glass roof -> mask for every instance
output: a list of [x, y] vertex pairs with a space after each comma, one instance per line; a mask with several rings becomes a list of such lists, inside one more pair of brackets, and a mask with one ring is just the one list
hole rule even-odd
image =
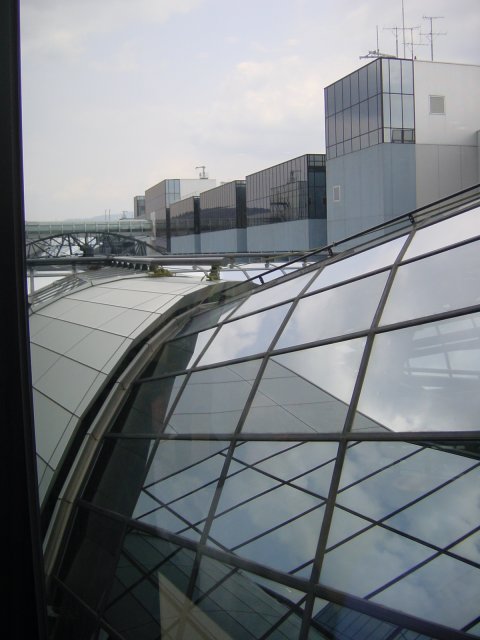
[[71, 514], [72, 531], [55, 573], [56, 589], [51, 605], [60, 616], [55, 637], [77, 637], [71, 611], [87, 620], [95, 637], [144, 638], [403, 638], [407, 639], [479, 637], [480, 565], [480, 288], [478, 255], [479, 209], [447, 216], [443, 209], [438, 219], [429, 214], [398, 237], [343, 258], [335, 257], [249, 292], [190, 310], [188, 317], [141, 357], [137, 373], [124, 384], [125, 392], [105, 409], [110, 417], [98, 439], [98, 447]]

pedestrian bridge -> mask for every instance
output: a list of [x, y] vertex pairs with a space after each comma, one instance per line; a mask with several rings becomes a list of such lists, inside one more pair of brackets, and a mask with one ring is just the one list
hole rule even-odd
[[124, 235], [143, 236], [148, 236], [152, 235], [153, 229], [153, 225], [151, 221], [140, 219], [122, 219], [115, 221], [109, 221], [101, 222], [97, 221], [63, 222], [26, 222], [25, 227], [26, 237], [27, 241], [67, 234], [84, 233], [114, 233]]
[[154, 226], [151, 221], [140, 219], [122, 219], [113, 222], [109, 221], [37, 222], [25, 222], [25, 229], [27, 258], [71, 256], [76, 255], [92, 256], [97, 254], [110, 255], [147, 255], [147, 253], [165, 253], [165, 248], [156, 246]]

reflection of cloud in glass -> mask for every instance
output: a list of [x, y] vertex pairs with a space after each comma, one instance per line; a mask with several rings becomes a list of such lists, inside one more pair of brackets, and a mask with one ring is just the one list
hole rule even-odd
[[[480, 396], [478, 392], [478, 381], [480, 374], [480, 330], [477, 325], [478, 313], [459, 320], [448, 320], [423, 327], [413, 327], [377, 335], [375, 339], [357, 411], [395, 431], [446, 431], [478, 430], [480, 425]], [[360, 430], [355, 420], [354, 430]]]
[[369, 329], [387, 279], [388, 274], [384, 272], [367, 278], [312, 295], [299, 301], [291, 317], [277, 343], [275, 348], [281, 348], [325, 339], [350, 333]]
[[440, 556], [401, 580], [385, 591], [373, 597], [373, 601], [441, 624], [446, 624], [455, 628], [459, 629], [471, 622], [478, 616], [478, 610], [480, 587], [480, 570], [465, 563], [446, 556]]
[[393, 533], [376, 527], [363, 533], [326, 554], [320, 577], [320, 582], [361, 597], [364, 597], [433, 554], [432, 550]]
[[309, 293], [318, 289], [329, 286], [347, 279], [358, 277], [362, 274], [391, 265], [393, 263], [405, 241], [406, 235], [355, 255], [351, 255], [344, 259], [326, 266], [308, 290]]
[[424, 229], [417, 231], [405, 255], [406, 259], [429, 252], [441, 247], [450, 245], [480, 234], [480, 220], [479, 209], [478, 207], [467, 212], [439, 222]]
[[247, 356], [263, 352], [268, 348], [288, 309], [288, 304], [237, 320], [226, 324], [221, 328], [210, 346], [200, 361], [200, 366]]

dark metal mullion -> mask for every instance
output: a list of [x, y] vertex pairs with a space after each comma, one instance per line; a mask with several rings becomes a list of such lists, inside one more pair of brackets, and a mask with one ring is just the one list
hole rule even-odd
[[[336, 459], [330, 485], [329, 493], [325, 507], [324, 515], [320, 530], [319, 537], [315, 554], [311, 573], [310, 582], [314, 584], [318, 583], [324, 556], [335, 504], [335, 500], [339, 484], [347, 447], [346, 441], [339, 443]], [[299, 636], [299, 640], [307, 640], [315, 599], [315, 595], [312, 591], [307, 597], [302, 624]]]
[[480, 615], [473, 620], [463, 627], [462, 626], [462, 631], [464, 631], [467, 633], [469, 632], [469, 628], [470, 629], [480, 622]]
[[[297, 603], [286, 603], [281, 599], [277, 598], [273, 592], [271, 594], [269, 590], [263, 589], [268, 595], [270, 595], [286, 606], [290, 606], [290, 610], [287, 610], [285, 614], [278, 619], [263, 635], [258, 638], [258, 640], [268, 640], [272, 633], [274, 632], [289, 618], [293, 616], [297, 616], [299, 620], [303, 615], [303, 611], [301, 607], [301, 603], [305, 602], [306, 596]], [[322, 631], [324, 634], [326, 633]]]
[[[403, 245], [394, 263], [391, 268], [370, 327], [355, 384], [352, 393], [343, 430], [343, 434], [350, 432], [372, 349], [374, 337], [373, 329], [377, 326], [380, 319], [394, 279], [398, 266], [414, 235], [413, 229]], [[332, 477], [328, 499], [322, 524], [316, 553], [311, 575], [311, 579], [315, 584], [319, 580], [332, 520], [342, 471], [346, 455], [346, 441], [339, 443], [337, 458]], [[300, 637], [301, 640], [307, 640], [309, 623], [313, 612], [314, 598], [313, 594], [307, 599]]]
[[[410, 258], [405, 259], [401, 264], [401, 266], [408, 265], [421, 260], [436, 256], [437, 255], [451, 251], [463, 246], [477, 242], [480, 240], [480, 234], [478, 235], [469, 237], [451, 244], [444, 245], [430, 251], [416, 255]], [[419, 231], [422, 229], [418, 229]]]
[[[479, 440], [478, 430], [452, 432], [440, 431], [401, 431], [397, 432], [385, 430], [383, 431], [363, 431], [351, 432], [344, 434], [336, 432], [321, 433], [315, 432], [304, 433], [298, 432], [290, 432], [272, 436], [272, 432], [248, 433], [240, 433], [235, 436], [237, 444], [248, 442], [290, 442], [294, 443], [315, 442], [346, 442], [350, 444], [364, 442], [387, 442], [428, 443], [428, 446], [440, 445], [444, 442], [450, 443], [454, 441], [462, 442], [464, 441], [471, 442]], [[229, 442], [234, 439], [232, 433], [200, 433], [190, 434], [166, 433], [161, 436], [161, 441], [216, 441]], [[157, 440], [150, 434], [119, 434], [109, 433], [104, 436], [103, 440], [131, 440], [138, 439]]]
[[131, 552], [123, 548], [122, 552], [128, 560], [140, 573], [141, 577], [134, 581], [129, 587], [124, 589], [124, 591], [115, 598], [110, 601], [106, 610], [121, 600], [126, 594], [130, 592], [145, 580], [148, 579], [154, 584], [154, 579], [150, 580], [151, 574], [159, 569], [164, 563], [168, 561], [177, 554], [179, 550], [173, 552], [166, 558], [149, 570], [145, 571], [145, 567], [131, 554]]
[[362, 534], [366, 531], [376, 526], [411, 540], [415, 542], [431, 548], [437, 551], [441, 551], [443, 547], [440, 547], [406, 532], [400, 530], [390, 525], [386, 524], [387, 520], [404, 511], [432, 495], [441, 489], [451, 484], [474, 469], [480, 467], [478, 464], [458, 474], [454, 477], [421, 495], [377, 520], [343, 505], [337, 502], [336, 507], [351, 514], [361, 518], [370, 523], [371, 525], [351, 535], [328, 549], [328, 553], [341, 546], [350, 540]]

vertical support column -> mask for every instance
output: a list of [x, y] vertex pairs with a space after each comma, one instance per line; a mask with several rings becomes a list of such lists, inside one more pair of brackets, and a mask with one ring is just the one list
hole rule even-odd
[[23, 210], [23, 177], [21, 131], [19, 0], [4, 0], [0, 5], [0, 82], [2, 99], [0, 103], [0, 174], [3, 178], [0, 193], [0, 209], [2, 213], [2, 249], [0, 253], [2, 318], [3, 326], [0, 343], [0, 399], [2, 442], [2, 500], [3, 528], [7, 535], [2, 564], [2, 578], [7, 587], [3, 603], [7, 621], [3, 620], [4, 636], [11, 638], [46, 638], [46, 611], [42, 551], [41, 546], [33, 419], [27, 309], [25, 250], [25, 228]]

